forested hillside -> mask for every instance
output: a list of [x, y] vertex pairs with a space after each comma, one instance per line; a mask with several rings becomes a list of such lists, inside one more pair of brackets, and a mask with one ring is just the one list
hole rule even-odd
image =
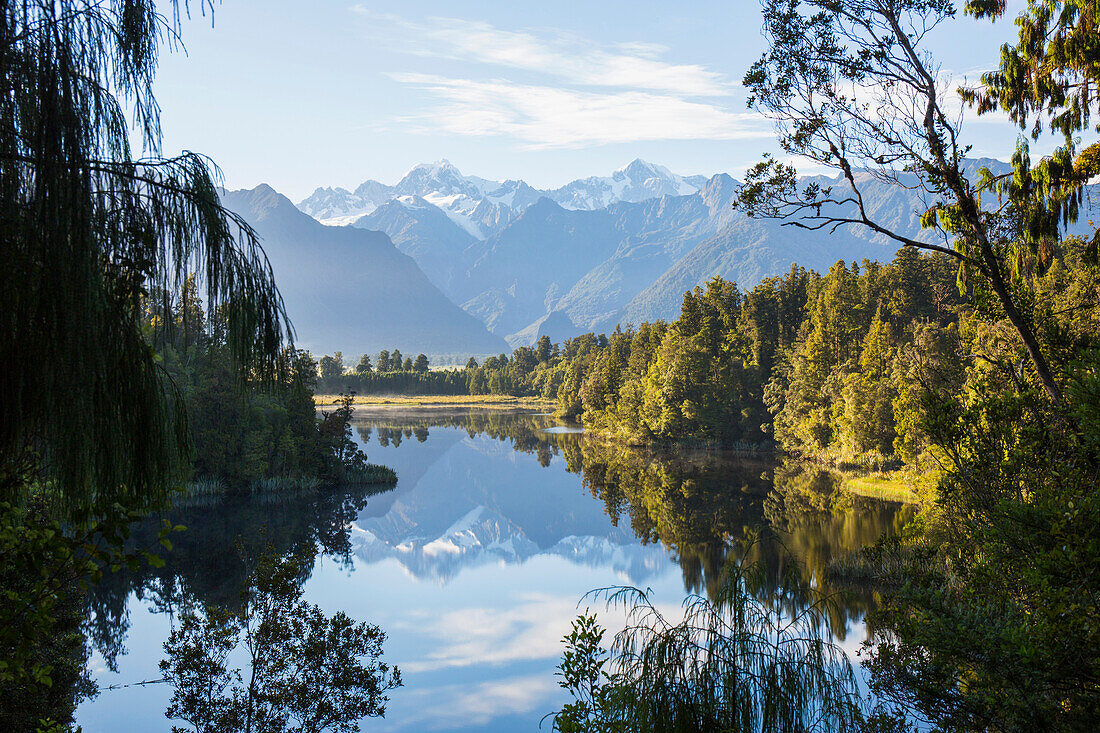
[[[997, 307], [981, 290], [970, 286], [967, 298], [960, 294], [957, 268], [947, 257], [903, 248], [889, 264], [838, 262], [824, 274], [797, 266], [746, 291], [719, 277], [684, 294], [679, 317], [669, 323], [658, 321], [617, 329], [608, 335], [585, 334], [554, 345], [549, 338], [459, 369], [417, 374], [330, 375], [321, 385], [322, 391], [500, 394], [534, 395], [555, 401], [560, 414], [580, 419], [590, 429], [630, 443], [700, 443], [758, 449], [773, 447], [838, 463], [874, 467], [917, 465], [929, 459], [927, 437], [919, 426], [927, 421], [932, 389], [962, 400], [972, 388], [1012, 385], [1020, 379], [1018, 350]], [[1031, 316], [1044, 325], [1043, 338], [1055, 354], [1075, 355], [1100, 332], [1093, 304], [1100, 296], [1100, 273], [1094, 260], [1096, 243], [1074, 238], [1062, 242], [1056, 261], [1037, 281]]]

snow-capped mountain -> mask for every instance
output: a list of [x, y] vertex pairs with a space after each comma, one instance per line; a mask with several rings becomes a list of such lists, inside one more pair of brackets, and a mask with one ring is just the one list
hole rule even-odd
[[311, 196], [298, 204], [298, 208], [323, 224], [335, 226], [348, 225], [365, 215], [370, 213], [395, 196], [395, 188], [369, 179], [356, 188], [354, 192], [338, 187], [317, 188]]
[[608, 526], [607, 536], [569, 535], [542, 549], [516, 525], [498, 512], [480, 504], [458, 519], [438, 536], [387, 537], [374, 523], [353, 523], [350, 530], [352, 548], [357, 557], [369, 563], [395, 558], [413, 577], [444, 584], [455, 577], [461, 570], [491, 563], [521, 563], [536, 556], [559, 556], [583, 567], [612, 567], [617, 574], [635, 584], [641, 584], [668, 565], [669, 551], [659, 544], [643, 545], [627, 528]]
[[639, 202], [664, 196], [690, 195], [701, 189], [708, 179], [704, 176], [679, 176], [663, 166], [652, 164], [636, 158], [627, 165], [617, 170], [610, 176], [578, 179], [558, 189], [548, 192], [547, 196], [566, 209], [594, 210], [604, 208], [616, 202]]
[[299, 209], [326, 225], [354, 224], [389, 201], [412, 197], [435, 205], [465, 231], [478, 239], [486, 239], [502, 230], [527, 208], [543, 197], [551, 199], [566, 209], [597, 210], [616, 202], [639, 202], [667, 195], [686, 195], [698, 191], [708, 180], [702, 176], [680, 176], [663, 167], [637, 159], [607, 176], [579, 179], [557, 189], [539, 191], [521, 180], [494, 181], [464, 174], [446, 159], [415, 166], [396, 184], [389, 186], [370, 179], [352, 191], [342, 188], [320, 187], [298, 205]]

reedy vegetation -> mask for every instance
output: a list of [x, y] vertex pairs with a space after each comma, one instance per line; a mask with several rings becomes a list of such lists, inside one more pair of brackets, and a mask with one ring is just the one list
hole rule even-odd
[[826, 608], [833, 599], [820, 594], [790, 615], [783, 604], [759, 600], [753, 588], [762, 584], [760, 565], [729, 564], [716, 600], [689, 595], [678, 618], [674, 611], [657, 608], [647, 593], [633, 588], [609, 588], [589, 594], [627, 611], [626, 627], [616, 635], [609, 651], [601, 647], [604, 632], [587, 612], [574, 621], [572, 632], [566, 637], [559, 682], [574, 698], [554, 716], [554, 729], [566, 733], [589, 731], [601, 733], [703, 731], [793, 731], [845, 733], [860, 730], [863, 719], [858, 690], [850, 661], [839, 646], [825, 639]]

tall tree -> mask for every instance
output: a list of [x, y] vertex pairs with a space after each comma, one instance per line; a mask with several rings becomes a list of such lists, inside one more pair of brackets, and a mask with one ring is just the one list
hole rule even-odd
[[549, 336], [543, 335], [538, 340], [535, 349], [536, 356], [539, 363], [546, 363], [550, 361], [552, 354], [552, 344]]
[[[751, 106], [776, 121], [780, 146], [789, 155], [803, 157], [840, 173], [844, 183], [834, 188], [815, 182], [799, 182], [794, 167], [769, 157], [749, 171], [738, 202], [749, 214], [787, 219], [785, 223], [813, 230], [829, 230], [848, 225], [864, 226], [905, 246], [943, 253], [958, 262], [960, 281], [994, 296], [1019, 336], [1034, 367], [1035, 377], [1054, 403], [1063, 404], [1062, 390], [1017, 293], [1031, 262], [1047, 258], [1058, 233], [1059, 217], [1035, 216], [1034, 201], [1046, 182], [1031, 176], [1003, 182], [1007, 198], [996, 212], [983, 209], [981, 194], [1000, 185], [988, 170], [969, 171], [953, 101], [957, 97], [922, 43], [933, 29], [956, 15], [949, 0], [843, 0], [764, 0], [764, 35], [769, 47], [745, 76]], [[922, 192], [926, 208], [920, 222], [932, 235], [914, 239], [876, 219], [863, 194], [873, 182]], [[1026, 169], [1026, 150], [1017, 152], [1017, 166]], [[1076, 216], [1076, 208], [1059, 209], [1065, 220]], [[1033, 7], [1049, 7], [1062, 3], [1032, 3]]]
[[381, 350], [378, 356], [377, 365], [377, 369], [379, 373], [388, 372], [392, 370], [392, 362], [390, 352], [387, 350]]
[[332, 356], [324, 355], [319, 362], [319, 376], [322, 381], [328, 381], [340, 378], [344, 372], [342, 353], [338, 351]]
[[[88, 511], [120, 501], [129, 506], [146, 507], [163, 496], [186, 451], [186, 432], [177, 395], [163, 377], [141, 328], [145, 300], [158, 291], [166, 301], [193, 271], [205, 290], [208, 312], [225, 309], [231, 347], [240, 364], [261, 372], [275, 369], [288, 326], [271, 270], [254, 233], [242, 219], [219, 206], [215, 170], [207, 159], [192, 153], [160, 159], [160, 124], [152, 87], [162, 40], [178, 38], [178, 0], [171, 0], [169, 18], [159, 13], [154, 0], [28, 0], [2, 4], [0, 17], [0, 315], [0, 498], [18, 500], [32, 481], [47, 480], [63, 505]], [[140, 134], [147, 157], [136, 159], [130, 147], [131, 119]]]

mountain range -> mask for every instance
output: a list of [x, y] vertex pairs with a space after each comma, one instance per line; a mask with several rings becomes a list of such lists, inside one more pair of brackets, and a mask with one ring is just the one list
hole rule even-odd
[[372, 498], [349, 529], [352, 548], [358, 558], [370, 564], [392, 559], [417, 580], [446, 584], [464, 570], [486, 565], [518, 564], [536, 557], [557, 556], [579, 566], [611, 568], [631, 584], [644, 585], [669, 565], [670, 552], [659, 543], [641, 543], [627, 522], [611, 522], [604, 505], [585, 491], [577, 491], [578, 479], [563, 468], [563, 458], [555, 456], [548, 471], [533, 454], [518, 452], [511, 441], [473, 433], [462, 427], [433, 427], [425, 442], [407, 440], [399, 446], [384, 447], [360, 434], [360, 443], [370, 456], [394, 468], [400, 477], [395, 490]]
[[291, 201], [264, 184], [254, 189], [222, 193], [222, 204], [244, 217], [259, 233], [288, 313], [296, 329], [298, 344], [319, 354], [343, 350], [348, 354], [371, 353], [396, 347], [413, 354], [419, 351], [432, 354], [499, 353], [507, 349], [504, 340], [488, 332], [481, 322], [455, 305], [429, 280], [413, 258], [399, 251], [385, 234], [356, 228], [325, 226], [298, 210]]
[[539, 190], [520, 180], [493, 181], [473, 176], [465, 176], [446, 159], [434, 163], [416, 165], [396, 184], [391, 186], [369, 179], [352, 191], [337, 187], [318, 188], [298, 205], [301, 210], [327, 225], [352, 224], [389, 201], [421, 198], [444, 211], [455, 223], [473, 236], [482, 239], [499, 231], [523, 210], [541, 198], [547, 198], [568, 209], [591, 210], [600, 209], [619, 201], [637, 202], [666, 195], [686, 195], [697, 191], [707, 182], [704, 176], [679, 177], [664, 167], [636, 159], [608, 176], [579, 179], [557, 189]]
[[[719, 274], [748, 289], [766, 277], [783, 273], [794, 263], [822, 270], [838, 260], [890, 259], [896, 247], [859, 229], [843, 229], [834, 235], [784, 227], [773, 221], [752, 220], [732, 208], [738, 184], [728, 174], [681, 176], [655, 164], [636, 159], [608, 176], [579, 179], [557, 189], [538, 190], [517, 179], [500, 182], [463, 174], [448, 161], [416, 166], [392, 187], [370, 179], [354, 190], [320, 188], [297, 206], [320, 221], [385, 232], [400, 251], [410, 255], [445, 294], [513, 346], [532, 343], [544, 334], [556, 340], [586, 331], [607, 331], [622, 323], [674, 318], [685, 291]], [[920, 236], [919, 212], [927, 208], [892, 187], [868, 180], [870, 208], [909, 235]]]
[[[260, 231], [302, 342], [314, 349], [358, 353], [396, 346], [407, 352], [488, 354], [535, 342], [543, 334], [556, 341], [589, 331], [610, 331], [617, 325], [676, 317], [684, 292], [719, 274], [748, 290], [766, 277], [785, 273], [794, 264], [823, 271], [839, 260], [892, 259], [897, 244], [858, 225], [816, 232], [746, 216], [732, 207], [739, 183], [727, 174], [683, 176], [639, 159], [608, 175], [579, 179], [555, 189], [538, 190], [521, 180], [496, 181], [465, 175], [446, 160], [414, 167], [393, 186], [369, 179], [353, 190], [321, 187], [295, 207], [268, 187], [227, 194], [227, 201]], [[930, 205], [917, 192], [856, 172], [871, 217], [908, 237], [924, 237], [918, 217]], [[1009, 170], [1005, 163], [985, 158], [967, 162], [970, 169], [987, 166], [996, 173]], [[827, 186], [844, 182], [820, 176], [806, 179]]]

